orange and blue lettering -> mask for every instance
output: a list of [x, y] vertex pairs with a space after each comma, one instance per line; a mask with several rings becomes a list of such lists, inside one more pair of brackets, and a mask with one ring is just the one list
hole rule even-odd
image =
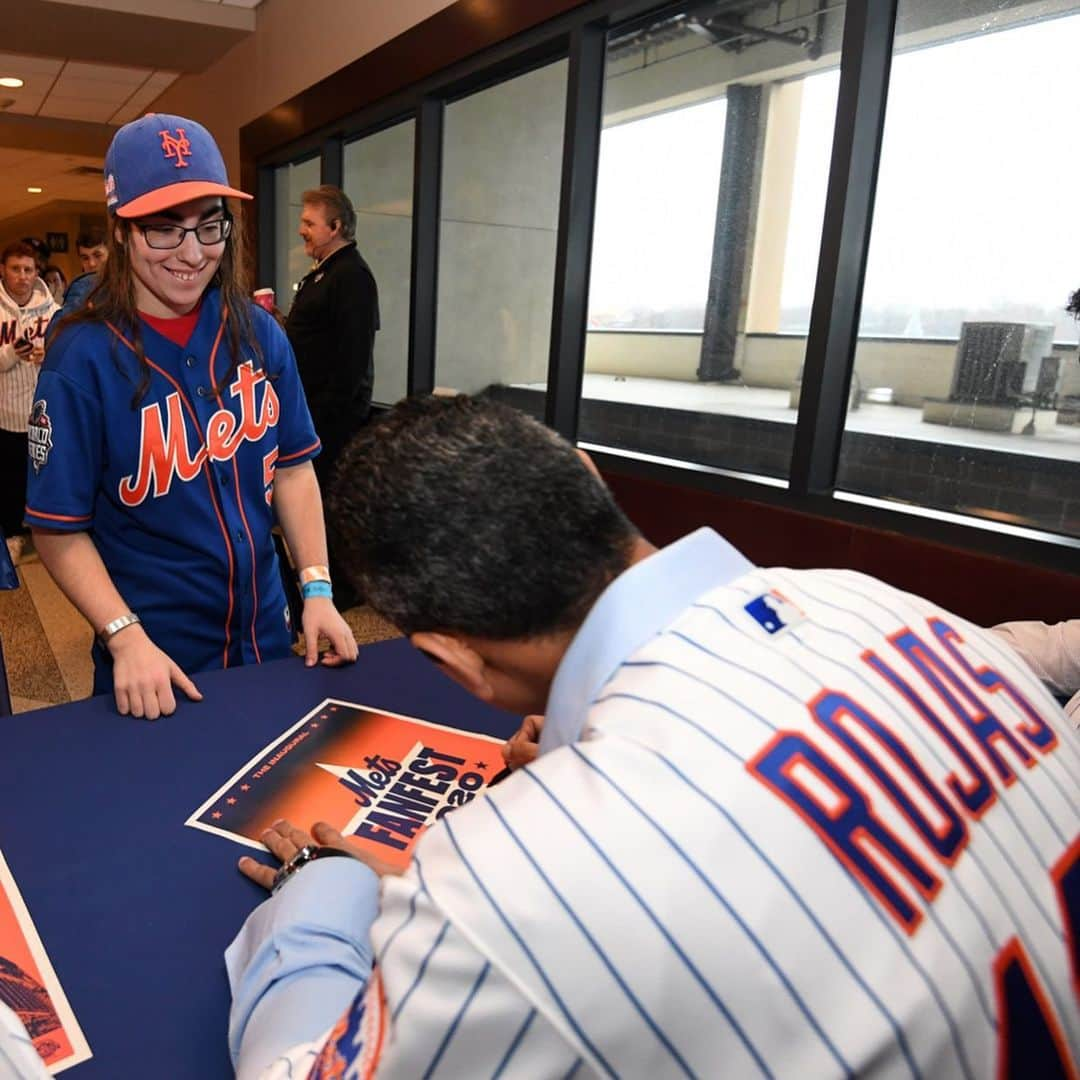
[[875, 815], [865, 791], [816, 745], [797, 731], [780, 731], [747, 766], [747, 770], [783, 800], [806, 821], [850, 873], [869, 891], [909, 935], [914, 933], [925, 916], [902, 888], [897, 878], [904, 878], [925, 898], [932, 901], [941, 887], [941, 880]]
[[985, 772], [952, 730], [918, 693], [893, 669], [871, 650], [866, 650], [862, 655], [863, 661], [890, 684], [938, 734], [966, 771], [970, 779], [966, 782], [953, 771], [945, 779], [945, 784], [975, 817], [981, 816], [996, 800], [996, 794]]
[[959, 650], [957, 644], [963, 644], [964, 640], [956, 630], [939, 618], [935, 617], [928, 620], [931, 629], [940, 643], [957, 665], [989, 693], [1003, 693], [1008, 696], [1027, 718], [1027, 722], [1015, 730], [1044, 755], [1057, 748], [1057, 737], [1053, 729], [1014, 684], [997, 670], [985, 665], [976, 669]]
[[[1031, 753], [1000, 720], [997, 716], [983, 705], [955, 671], [924, 641], [908, 628], [890, 636], [890, 641], [935, 691], [949, 709], [979, 742], [1000, 780], [1008, 787], [1016, 781], [1016, 774], [999, 750], [999, 744], [1006, 746], [1014, 752], [1026, 768], [1032, 767], [1036, 760]], [[966, 709], [961, 697], [966, 700], [972, 711]]]
[[[873, 776], [912, 825], [945, 863], [952, 865], [962, 852], [969, 838], [967, 827], [957, 810], [929, 776], [904, 742], [869, 710], [844, 693], [825, 689], [808, 706], [815, 719], [854, 755]], [[846, 722], [855, 722], [880, 745], [934, 806], [941, 818], [940, 825], [935, 826], [880, 760], [849, 729]]]

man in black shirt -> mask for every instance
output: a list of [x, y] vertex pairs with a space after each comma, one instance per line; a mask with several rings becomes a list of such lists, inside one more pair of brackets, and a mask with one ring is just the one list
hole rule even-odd
[[[373, 350], [375, 334], [380, 327], [377, 286], [371, 270], [355, 246], [356, 213], [348, 197], [337, 187], [325, 185], [304, 193], [299, 233], [315, 266], [301, 279], [286, 321], [286, 330], [296, 356], [300, 375], [314, 424], [324, 449], [314, 462], [321, 489], [327, 492], [337, 459], [350, 437], [366, 422], [370, 407], [374, 373]], [[347, 588], [345, 575], [334, 575], [334, 544], [330, 545], [331, 572], [337, 588]], [[333, 531], [328, 520], [328, 535]]]
[[315, 460], [321, 486], [326, 490], [325, 482], [348, 438], [366, 422], [370, 406], [374, 373], [373, 354], [374, 337], [380, 325], [377, 287], [372, 271], [355, 247], [356, 214], [350, 201], [341, 189], [326, 185], [304, 192], [299, 233], [315, 265], [300, 282], [285, 324], [317, 432], [323, 444], [323, 453]]

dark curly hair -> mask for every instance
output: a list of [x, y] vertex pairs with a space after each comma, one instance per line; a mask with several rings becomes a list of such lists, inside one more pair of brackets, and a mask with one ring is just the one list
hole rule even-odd
[[571, 445], [531, 417], [489, 398], [463, 396], [408, 398], [355, 437], [343, 454], [329, 501], [330, 518], [352, 576], [372, 606], [406, 633], [436, 630], [496, 640], [519, 640], [577, 628], [607, 584], [627, 567], [637, 534], [602, 482], [587, 469]]
[[1065, 310], [1080, 320], [1080, 288], [1070, 296]]

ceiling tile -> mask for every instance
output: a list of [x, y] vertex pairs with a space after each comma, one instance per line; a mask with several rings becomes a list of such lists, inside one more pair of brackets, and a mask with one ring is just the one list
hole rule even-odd
[[177, 77], [174, 73], [160, 72], [154, 75], [127, 100], [123, 102], [110, 118], [108, 122], [118, 125], [126, 123], [144, 114], [152, 103]]
[[140, 67], [127, 67], [93, 64], [71, 61], [65, 68], [62, 79], [66, 79], [70, 76], [74, 78], [135, 86], [140, 84], [152, 74], [151, 69]]
[[52, 99], [79, 99], [91, 102], [99, 102], [111, 104], [114, 110], [131, 97], [138, 87], [126, 84], [69, 78], [66, 71], [57, 82], [49, 96], [46, 107]]
[[129, 103], [124, 105], [110, 116], [107, 122], [115, 126], [120, 126], [138, 118], [144, 111], [144, 107], [136, 103]]
[[146, 83], [147, 88], [152, 87], [159, 93], [163, 91], [179, 77], [178, 73], [169, 71], [158, 70], [154, 72], [149, 78]]
[[53, 77], [57, 74], [64, 63], [63, 59], [39, 57], [22, 54], [0, 53], [0, 75], [8, 74], [18, 76], [25, 79], [30, 75]]
[[105, 123], [116, 108], [115, 103], [105, 103], [77, 98], [65, 98], [53, 94], [39, 110], [38, 115], [66, 119], [77, 119]]
[[[39, 93], [28, 94], [24, 91], [16, 95], [12, 95], [15, 99], [13, 104], [1, 111], [24, 115], [35, 115], [47, 95], [44, 90]], [[8, 95], [0, 88], [0, 100]]]

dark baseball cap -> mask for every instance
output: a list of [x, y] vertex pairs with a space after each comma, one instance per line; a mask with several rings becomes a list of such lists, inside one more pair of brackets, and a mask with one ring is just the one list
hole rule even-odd
[[105, 193], [108, 212], [123, 218], [133, 218], [155, 213], [194, 199], [215, 195], [248, 199], [252, 196], [229, 186], [225, 165], [218, 146], [206, 128], [195, 121], [174, 115], [150, 113], [125, 125], [116, 132], [105, 158]]

